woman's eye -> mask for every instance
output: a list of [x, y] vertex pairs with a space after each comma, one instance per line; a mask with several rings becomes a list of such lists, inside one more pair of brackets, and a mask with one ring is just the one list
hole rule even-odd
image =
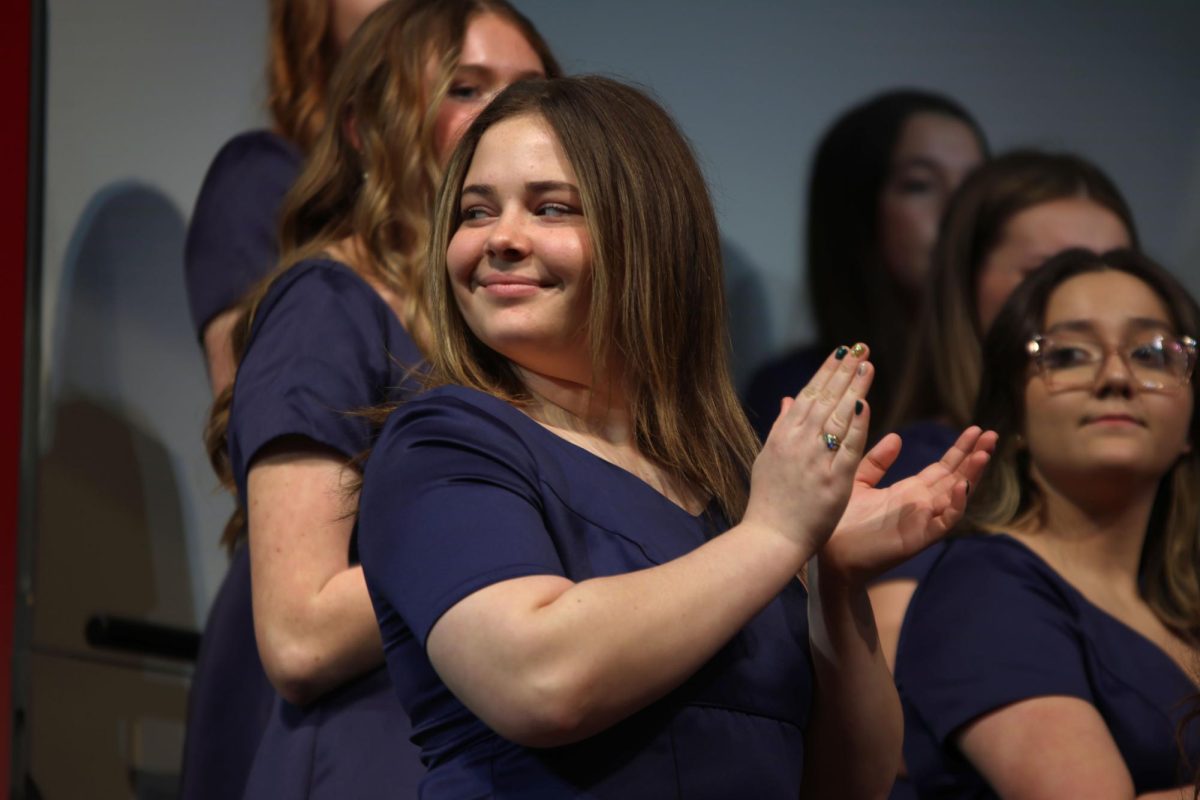
[[540, 206], [537, 210], [538, 215], [550, 217], [559, 217], [566, 216], [572, 213], [570, 208], [566, 205], [554, 203], [548, 203]]
[[1046, 367], [1053, 369], [1067, 369], [1089, 364], [1094, 360], [1091, 352], [1084, 347], [1067, 345], [1056, 345], [1047, 349], [1043, 357]]
[[460, 213], [462, 221], [469, 221], [481, 219], [487, 216], [487, 210], [478, 206], [474, 206], [463, 209]]
[[897, 188], [903, 194], [921, 194], [929, 192], [935, 188], [933, 182], [929, 180], [917, 178], [902, 178], [898, 183]]
[[1129, 356], [1130, 362], [1137, 365], [1156, 369], [1162, 369], [1166, 367], [1170, 359], [1170, 355], [1161, 343], [1151, 343], [1136, 347], [1130, 351]]
[[457, 100], [472, 100], [478, 98], [481, 93], [480, 88], [473, 84], [454, 84], [447, 90], [447, 96]]

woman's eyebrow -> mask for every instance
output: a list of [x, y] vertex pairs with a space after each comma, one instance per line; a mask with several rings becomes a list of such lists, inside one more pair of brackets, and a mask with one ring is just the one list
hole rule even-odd
[[464, 186], [461, 193], [464, 196], [469, 194], [481, 196], [486, 199], [493, 199], [496, 195], [496, 191], [491, 185], [483, 184], [470, 184]]
[[545, 181], [534, 181], [526, 183], [526, 189], [531, 192], [538, 193], [557, 191], [565, 191], [575, 194], [579, 194], [578, 188], [572, 183], [561, 181], [547, 180]]

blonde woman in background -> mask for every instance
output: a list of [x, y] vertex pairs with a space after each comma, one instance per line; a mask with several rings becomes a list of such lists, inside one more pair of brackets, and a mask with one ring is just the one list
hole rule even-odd
[[346, 47], [331, 80], [325, 126], [284, 206], [281, 266], [240, 305], [232, 333], [236, 380], [216, 400], [206, 437], [217, 474], [238, 494], [239, 513], [225, 533], [227, 545], [244, 533], [248, 539], [254, 631], [265, 672], [280, 695], [255, 756], [245, 795], [255, 797], [359, 797], [412, 795], [420, 769], [407, 739], [409, 730], [383, 670], [379, 636], [356, 556], [353, 501], [342, 491], [356, 471], [347, 463], [370, 445], [370, 423], [349, 413], [399, 396], [421, 361], [423, 318], [419, 301], [427, 227], [425, 216], [446, 156], [463, 129], [497, 92], [514, 80], [557, 73], [557, 64], [531, 24], [503, 0], [393, 0], [372, 13]]

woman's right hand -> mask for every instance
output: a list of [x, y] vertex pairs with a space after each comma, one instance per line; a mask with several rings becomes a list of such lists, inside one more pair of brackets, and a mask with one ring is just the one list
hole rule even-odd
[[751, 478], [751, 490], [744, 521], [785, 536], [809, 554], [815, 554], [828, 539], [842, 515], [850, 495], [856, 470], [864, 453], [870, 414], [864, 399], [873, 378], [873, 368], [867, 360], [869, 352], [865, 344], [839, 348], [830, 355], [806, 387], [795, 397], [782, 400], [781, 410], [754, 465]]

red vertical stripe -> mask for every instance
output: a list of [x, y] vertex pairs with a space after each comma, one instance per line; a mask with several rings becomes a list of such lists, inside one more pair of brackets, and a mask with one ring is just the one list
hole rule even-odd
[[12, 730], [12, 673], [20, 475], [23, 343], [27, 220], [32, 18], [31, 0], [19, 0], [5, 11], [5, 22], [0, 27], [0, 101], [4, 119], [0, 124], [0, 794], [10, 786]]

